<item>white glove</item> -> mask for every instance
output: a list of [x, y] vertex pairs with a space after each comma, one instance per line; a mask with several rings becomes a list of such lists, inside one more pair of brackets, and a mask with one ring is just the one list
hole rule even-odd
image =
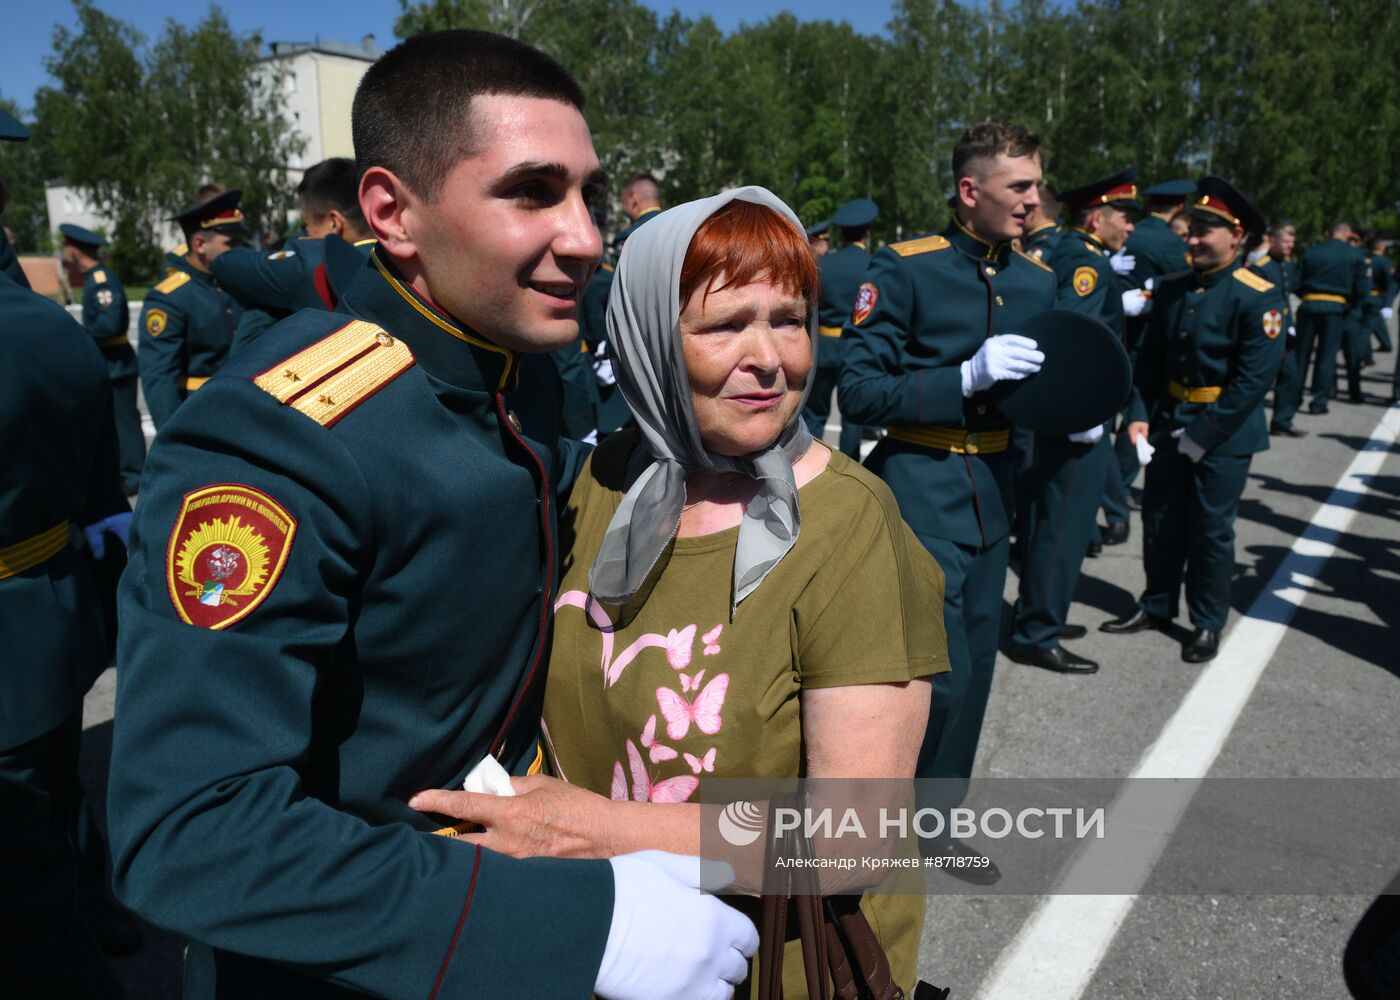
[[1265, 247], [1261, 245], [1247, 255], [1247, 264], [1251, 265], [1255, 264], [1270, 253], [1269, 248]]
[[1129, 317], [1138, 317], [1149, 310], [1151, 303], [1150, 295], [1144, 290], [1138, 289], [1131, 289], [1122, 293], [1122, 303], [1125, 314]]
[[1071, 442], [1086, 444], [1094, 444], [1103, 436], [1104, 430], [1103, 425], [1096, 425], [1085, 431], [1069, 434], [1068, 437]]
[[128, 544], [129, 527], [133, 516], [131, 511], [113, 515], [83, 527], [83, 533], [93, 557], [100, 560], [105, 557], [105, 533], [110, 532], [118, 537], [124, 547]]
[[1110, 256], [1109, 261], [1111, 266], [1116, 274], [1121, 275], [1126, 275], [1132, 272], [1135, 268], [1135, 256], [1127, 254], [1125, 249], [1121, 249]]
[[612, 368], [611, 362], [606, 343], [599, 345], [595, 352], [593, 366], [596, 379], [599, 385], [608, 386], [614, 385], [616, 381]]
[[610, 858], [615, 882], [615, 898], [609, 934], [595, 986], [596, 994], [609, 1000], [678, 1000], [727, 1000], [748, 974], [748, 959], [757, 951], [760, 939], [752, 922], [729, 905], [701, 891], [723, 888], [732, 882], [733, 870], [728, 864], [652, 850]]
[[1381, 308], [1381, 316], [1387, 320], [1393, 317], [1394, 313], [1393, 307], [1386, 306]]
[[986, 339], [972, 358], [960, 365], [963, 397], [968, 397], [1002, 380], [1020, 380], [1040, 370], [1045, 358], [1034, 340], [1015, 334], [1003, 334]]
[[1171, 433], [1171, 437], [1177, 440], [1179, 452], [1193, 463], [1197, 463], [1205, 456], [1205, 449], [1185, 435], [1185, 428], [1179, 428]]
[[1150, 293], [1154, 290], [1155, 278], [1153, 277], [1148, 277], [1143, 284], [1143, 290]]
[[1142, 466], [1149, 464], [1156, 449], [1148, 443], [1147, 435], [1144, 433], [1138, 437], [1135, 443], [1135, 447], [1139, 464]]

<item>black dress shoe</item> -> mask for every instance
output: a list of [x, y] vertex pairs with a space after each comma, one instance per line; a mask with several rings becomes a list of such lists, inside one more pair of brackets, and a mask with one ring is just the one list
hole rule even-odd
[[1034, 666], [1060, 673], [1077, 674], [1095, 674], [1099, 668], [1097, 663], [1070, 652], [1059, 646], [1049, 649], [1012, 645], [1008, 654], [1013, 662]]
[[990, 858], [956, 840], [948, 841], [922, 840], [921, 850], [924, 857], [934, 859], [934, 867], [960, 880], [977, 885], [991, 885], [1001, 878], [1001, 871]]
[[1348, 395], [1348, 401], [1354, 404], [1364, 404], [1366, 400], [1364, 394], [1360, 393], [1353, 393]]
[[1103, 546], [1102, 542], [1098, 541], [1094, 541], [1090, 543], [1086, 553], [1086, 558], [1098, 558], [1101, 554]]
[[1219, 633], [1210, 629], [1198, 628], [1184, 645], [1182, 651], [1182, 659], [1189, 663], [1199, 663], [1211, 660], [1218, 654], [1219, 638]]
[[1131, 616], [1102, 623], [1098, 629], [1102, 632], [1117, 634], [1130, 634], [1152, 629], [1165, 632], [1170, 623], [1166, 620], [1138, 608]]
[[1062, 640], [1072, 640], [1084, 638], [1087, 634], [1087, 629], [1084, 625], [1068, 624], [1061, 628], [1057, 634], [1058, 638]]
[[1311, 415], [1325, 415], [1329, 413], [1329, 410], [1327, 406], [1323, 406], [1319, 408], [1309, 406], [1308, 413]]
[[1270, 428], [1271, 435], [1293, 438], [1301, 438], [1306, 437], [1308, 432], [1297, 428], [1293, 426], [1273, 425]]
[[1102, 532], [1102, 545], [1109, 546], [1123, 544], [1128, 540], [1130, 533], [1130, 525], [1126, 522], [1114, 522], [1107, 525]]

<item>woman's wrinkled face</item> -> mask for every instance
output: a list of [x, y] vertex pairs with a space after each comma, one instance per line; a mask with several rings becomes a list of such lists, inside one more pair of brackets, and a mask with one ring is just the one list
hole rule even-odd
[[[808, 304], [803, 297], [763, 281], [709, 292], [695, 291], [680, 318], [682, 345], [699, 432], [706, 450], [732, 458], [768, 448], [798, 415], [803, 390], [812, 367], [812, 351], [807, 325]], [[723, 275], [711, 287], [723, 284]]]

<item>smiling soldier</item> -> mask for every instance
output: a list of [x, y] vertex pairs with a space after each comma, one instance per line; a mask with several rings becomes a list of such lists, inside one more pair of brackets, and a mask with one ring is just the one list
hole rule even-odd
[[190, 936], [186, 996], [482, 996], [729, 997], [758, 941], [750, 922], [698, 889], [699, 861], [653, 851], [606, 860], [516, 860], [454, 839], [455, 830], [406, 805], [420, 788], [455, 788], [488, 755], [517, 776], [537, 769], [539, 706], [557, 570], [556, 497], [569, 478], [555, 438], [526, 430], [510, 406], [523, 355], [555, 350], [577, 336], [579, 298], [603, 249], [588, 208], [604, 184], [574, 79], [539, 51], [494, 34], [456, 30], [411, 38], [383, 57], [362, 79], [352, 113], [361, 209], [379, 242], [341, 302], [349, 315], [302, 311], [255, 344], [177, 412], [155, 446], [121, 601], [123, 637], [111, 804], [119, 893], [150, 920]]

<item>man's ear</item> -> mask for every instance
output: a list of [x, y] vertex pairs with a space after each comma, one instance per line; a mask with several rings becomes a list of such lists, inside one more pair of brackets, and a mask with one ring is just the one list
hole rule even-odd
[[958, 179], [957, 186], [957, 196], [960, 204], [969, 207], [975, 207], [977, 200], [977, 182], [969, 175]]
[[421, 209], [424, 203], [396, 174], [386, 168], [375, 166], [368, 169], [361, 180], [359, 190], [359, 203], [367, 224], [379, 244], [378, 250], [398, 260], [407, 260], [416, 256], [417, 248], [413, 237], [411, 222], [415, 212]]
[[327, 221], [330, 228], [330, 232], [343, 237], [347, 230], [347, 224], [345, 216], [337, 209], [331, 208], [327, 215]]

